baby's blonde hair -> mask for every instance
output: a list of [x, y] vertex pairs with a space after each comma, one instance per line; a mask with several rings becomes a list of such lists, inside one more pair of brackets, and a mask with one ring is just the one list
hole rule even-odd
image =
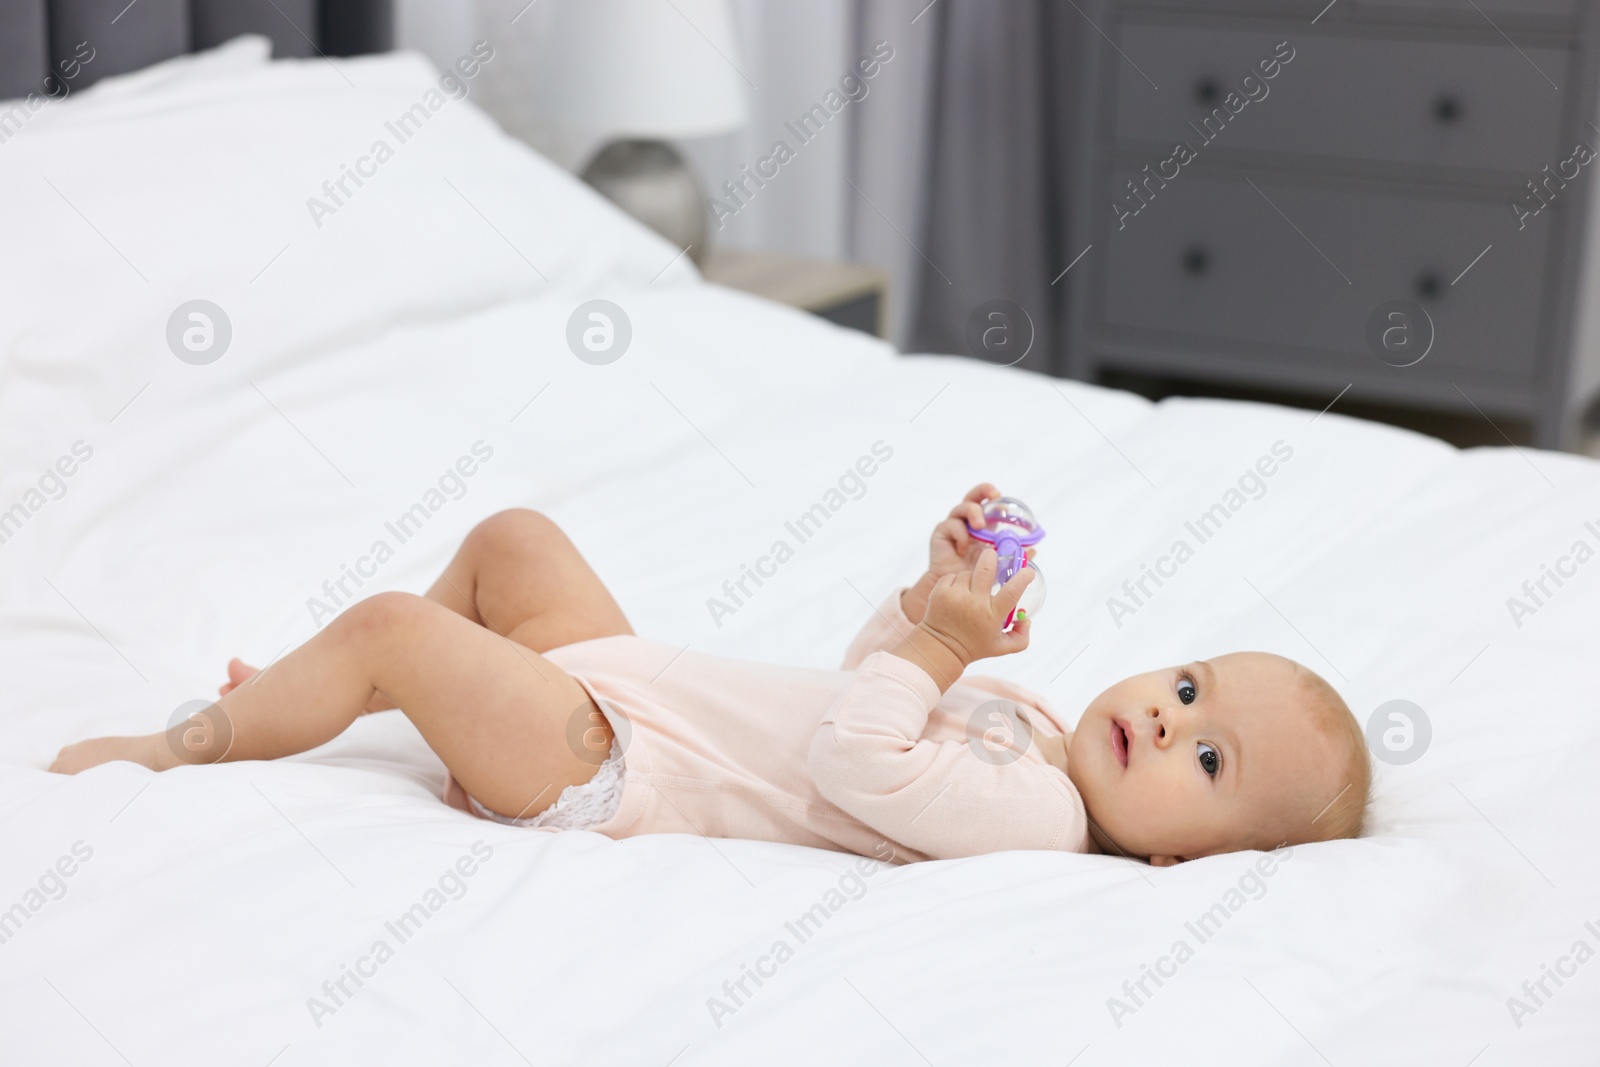
[[1319, 732], [1334, 742], [1340, 763], [1338, 780], [1342, 784], [1339, 791], [1313, 820], [1305, 838], [1302, 843], [1358, 838], [1364, 830], [1370, 797], [1372, 770], [1365, 735], [1359, 723], [1345, 701], [1327, 681], [1303, 665], [1297, 664], [1297, 678], [1309, 697], [1315, 724]]

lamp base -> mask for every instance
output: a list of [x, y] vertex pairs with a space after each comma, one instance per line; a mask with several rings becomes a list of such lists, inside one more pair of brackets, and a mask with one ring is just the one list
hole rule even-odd
[[680, 248], [689, 248], [688, 255], [698, 265], [703, 264], [709, 248], [704, 191], [690, 167], [673, 146], [658, 140], [624, 139], [610, 142], [595, 155], [581, 173], [581, 178], [623, 209]]

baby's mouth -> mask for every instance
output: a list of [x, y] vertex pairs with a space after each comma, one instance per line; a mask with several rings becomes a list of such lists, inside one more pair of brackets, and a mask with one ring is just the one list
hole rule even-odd
[[1129, 765], [1129, 733], [1121, 723], [1113, 719], [1110, 724], [1112, 750], [1120, 765], [1125, 768]]

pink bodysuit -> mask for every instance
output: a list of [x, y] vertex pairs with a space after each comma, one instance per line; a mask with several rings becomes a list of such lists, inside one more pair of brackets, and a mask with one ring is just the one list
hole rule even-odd
[[794, 843], [902, 862], [959, 857], [1012, 849], [1090, 851], [1087, 822], [1080, 796], [1064, 772], [1048, 763], [1023, 730], [998, 738], [1009, 749], [968, 744], [1000, 721], [979, 706], [1001, 699], [1039, 736], [1069, 732], [1041, 696], [999, 679], [966, 674], [943, 695], [923, 669], [886, 651], [914, 627], [901, 610], [898, 589], [873, 615], [848, 648], [841, 671], [777, 666], [697, 653], [631, 635], [598, 638], [550, 650], [544, 655], [579, 681], [617, 730], [626, 768], [617, 812], [591, 829], [616, 839], [650, 833], [682, 833]]

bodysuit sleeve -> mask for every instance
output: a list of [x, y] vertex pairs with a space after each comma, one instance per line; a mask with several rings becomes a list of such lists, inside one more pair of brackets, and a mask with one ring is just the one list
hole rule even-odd
[[830, 707], [812, 740], [807, 767], [819, 791], [828, 801], [890, 839], [939, 860], [1014, 849], [1086, 852], [1088, 848], [1087, 821], [1079, 792], [1058, 768], [1032, 760], [990, 761], [959, 740], [934, 741], [923, 737], [930, 713], [941, 697], [938, 687], [923, 669], [886, 651], [874, 651], [863, 660], [850, 683]]
[[870, 654], [893, 648], [916, 628], [901, 607], [901, 595], [906, 587], [898, 587], [869, 615], [863, 626], [846, 651], [841, 669], [855, 671]]

